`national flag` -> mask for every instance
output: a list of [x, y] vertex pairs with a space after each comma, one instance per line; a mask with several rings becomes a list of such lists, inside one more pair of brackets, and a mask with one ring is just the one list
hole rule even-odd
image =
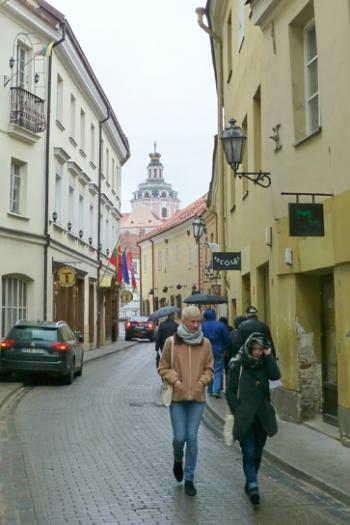
[[116, 282], [117, 284], [121, 284], [123, 280], [123, 270], [122, 257], [122, 253], [121, 246], [118, 246], [117, 252], [116, 267]]
[[117, 270], [117, 266], [118, 250], [118, 246], [117, 243], [109, 259], [109, 263], [115, 267]]
[[122, 256], [122, 263], [123, 275], [123, 279], [126, 284], [130, 284], [128, 268], [127, 261], [126, 252], [124, 249]]
[[132, 254], [130, 250], [129, 250], [127, 254], [127, 260], [128, 270], [130, 271], [131, 275], [131, 281], [132, 289], [134, 290], [137, 288], [136, 279], [135, 279], [133, 263]]
[[34, 55], [37, 56], [50, 57], [51, 53], [52, 53], [52, 49], [55, 42], [53, 41], [50, 42], [42, 47], [42, 48], [35, 51]]

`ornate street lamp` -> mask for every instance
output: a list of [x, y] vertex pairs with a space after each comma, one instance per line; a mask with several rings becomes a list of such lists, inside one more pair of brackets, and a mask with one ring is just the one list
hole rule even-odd
[[192, 225], [193, 229], [193, 235], [196, 241], [196, 243], [199, 243], [201, 237], [202, 237], [204, 230], [205, 226], [205, 222], [203, 218], [200, 216], [194, 220], [194, 221]]
[[198, 291], [200, 291], [201, 285], [201, 275], [200, 254], [200, 240], [204, 232], [205, 228], [205, 223], [204, 219], [200, 216], [198, 216], [194, 221], [192, 224], [193, 232], [193, 236], [196, 242], [198, 249]]
[[237, 125], [236, 121], [233, 117], [229, 122], [230, 126], [223, 131], [221, 138], [227, 162], [233, 170], [235, 176], [244, 177], [253, 182], [263, 187], [269, 187], [271, 184], [270, 173], [261, 171], [257, 172], [237, 172], [238, 169], [243, 160], [245, 146], [247, 138], [243, 134], [242, 129]]

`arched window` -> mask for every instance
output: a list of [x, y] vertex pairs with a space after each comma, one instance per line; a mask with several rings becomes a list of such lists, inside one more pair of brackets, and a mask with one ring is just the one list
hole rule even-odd
[[161, 214], [162, 218], [166, 218], [168, 213], [166, 208], [162, 208]]
[[149, 192], [145, 192], [144, 195], [145, 198], [150, 198], [150, 193]]
[[2, 300], [1, 307], [2, 313], [1, 317], [2, 321], [2, 337], [5, 337], [8, 332], [18, 319], [27, 319], [27, 292], [28, 284], [30, 279], [28, 277], [20, 275], [8, 275], [2, 277]]
[[167, 196], [166, 192], [164, 190], [161, 194], [162, 199], [163, 198], [166, 198]]

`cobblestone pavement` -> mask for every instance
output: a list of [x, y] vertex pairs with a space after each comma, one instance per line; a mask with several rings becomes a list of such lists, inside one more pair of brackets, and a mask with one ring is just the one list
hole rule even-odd
[[267, 462], [263, 463], [260, 479], [262, 500], [259, 510], [253, 510], [242, 490], [243, 478], [238, 446], [228, 450], [215, 433], [204, 424], [200, 429], [200, 450], [196, 478], [198, 494], [195, 498], [185, 497], [182, 485], [175, 483], [172, 473], [171, 438], [168, 410], [157, 403], [160, 383], [155, 371], [153, 345], [143, 343], [129, 349], [99, 360], [84, 369], [84, 374], [70, 386], [53, 385], [42, 381], [33, 388], [29, 386], [14, 403], [4, 408], [0, 420], [0, 493], [3, 500], [1, 525], [137, 525], [141, 524], [184, 525], [268, 525], [336, 525], [350, 523], [350, 511], [342, 504], [318, 490], [286, 475]]

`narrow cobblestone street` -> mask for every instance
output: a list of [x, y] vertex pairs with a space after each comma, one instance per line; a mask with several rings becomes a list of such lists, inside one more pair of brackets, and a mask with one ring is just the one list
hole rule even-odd
[[87, 525], [166, 524], [183, 525], [252, 524], [287, 525], [291, 524], [310, 525], [344, 524], [350, 522], [350, 512], [345, 506], [320, 491], [288, 476], [267, 462], [263, 464], [260, 478], [262, 497], [261, 509], [254, 511], [244, 495], [239, 447], [227, 449], [220, 438], [205, 425], [201, 426], [199, 460], [196, 474], [197, 498], [189, 498], [184, 495], [183, 488], [174, 481], [172, 473], [171, 436], [168, 410], [158, 404], [158, 396], [160, 383], [154, 369], [154, 355], [153, 344], [143, 343], [96, 361], [84, 369], [84, 375], [68, 387], [43, 381], [23, 392], [23, 396], [4, 409], [1, 418], [1, 483], [5, 499], [5, 513], [1, 525]]

